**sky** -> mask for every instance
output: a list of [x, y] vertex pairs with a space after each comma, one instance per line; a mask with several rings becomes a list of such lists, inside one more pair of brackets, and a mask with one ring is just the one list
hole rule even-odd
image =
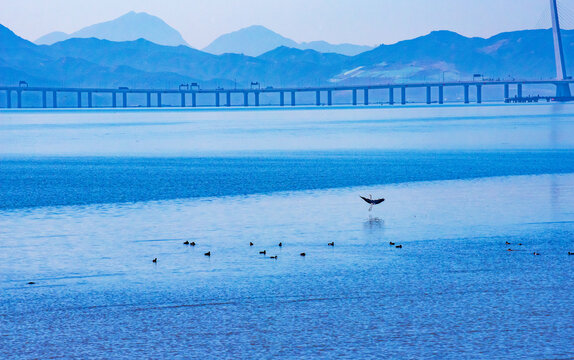
[[[191, 46], [201, 49], [220, 35], [252, 25], [262, 25], [298, 42], [318, 40], [323, 40], [333, 43], [351, 43], [369, 45], [389, 44], [423, 35], [435, 30], [452, 30], [466, 36], [488, 37], [504, 31], [550, 27], [549, 0], [224, 0], [0, 0], [0, 24], [8, 27], [18, 35], [32, 41], [52, 31], [74, 32], [86, 26], [116, 18], [130, 11], [145, 12], [159, 17], [179, 31]], [[559, 0], [566, 10], [574, 7], [574, 0]]]

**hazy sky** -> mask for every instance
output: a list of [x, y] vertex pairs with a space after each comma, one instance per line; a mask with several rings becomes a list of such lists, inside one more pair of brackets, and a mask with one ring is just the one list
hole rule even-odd
[[[371, 45], [394, 42], [423, 35], [433, 30], [445, 29], [456, 31], [464, 35], [486, 37], [505, 31], [550, 26], [548, 0], [75, 0], [0, 0], [0, 22], [24, 38], [32, 40], [52, 31], [73, 32], [88, 25], [113, 19], [130, 11], [143, 11], [159, 17], [178, 30], [190, 45], [197, 48], [205, 47], [219, 35], [255, 24], [262, 25], [297, 41], [325, 40], [334, 43], [348, 42]], [[574, 7], [574, 0], [560, 0], [568, 8]]]

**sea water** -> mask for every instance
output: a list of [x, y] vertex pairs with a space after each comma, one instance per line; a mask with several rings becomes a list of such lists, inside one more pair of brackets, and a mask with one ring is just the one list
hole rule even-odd
[[[429, 358], [565, 358], [574, 357], [573, 298], [574, 228], [574, 105], [543, 104], [339, 109], [192, 111], [76, 111], [8, 111], [0, 113], [0, 355], [4, 358]], [[387, 199], [372, 210], [358, 197], [370, 195]]]

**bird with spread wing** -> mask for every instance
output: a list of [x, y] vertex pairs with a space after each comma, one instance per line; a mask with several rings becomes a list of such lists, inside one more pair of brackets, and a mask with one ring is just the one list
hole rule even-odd
[[380, 204], [381, 203], [385, 201], [385, 199], [384, 198], [378, 199], [373, 199], [371, 194], [369, 194], [369, 198], [368, 198], [361, 196], [360, 197], [366, 202], [371, 205], [370, 206], [369, 211], [371, 211], [374, 205]]

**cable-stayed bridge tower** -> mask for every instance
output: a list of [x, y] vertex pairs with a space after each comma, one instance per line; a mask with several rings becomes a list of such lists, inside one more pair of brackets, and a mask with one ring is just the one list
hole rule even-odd
[[[560, 30], [560, 26], [558, 13], [557, 0], [550, 0], [552, 22], [554, 43], [555, 56], [556, 68], [556, 80], [564, 80], [568, 79], [566, 71], [562, 41]], [[556, 97], [570, 97], [571, 95], [570, 88], [568, 83], [557, 83], [557, 92]]]

